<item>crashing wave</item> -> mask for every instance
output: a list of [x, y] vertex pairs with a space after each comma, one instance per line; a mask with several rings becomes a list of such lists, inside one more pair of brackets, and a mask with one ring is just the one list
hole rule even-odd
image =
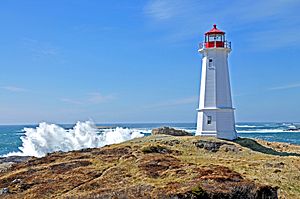
[[25, 133], [21, 138], [23, 146], [19, 147], [20, 152], [13, 152], [6, 155], [7, 156], [31, 156], [40, 157], [44, 156], [48, 153], [59, 151], [68, 152], [66, 151], [77, 150], [87, 148], [101, 147], [106, 145], [124, 142], [124, 141], [145, 136], [138, 131], [130, 129], [124, 128], [108, 129], [100, 132], [92, 122], [88, 121], [84, 122], [77, 122], [75, 126], [71, 129], [65, 129], [55, 124], [49, 124], [44, 122], [39, 124], [39, 126], [35, 128], [24, 128]]

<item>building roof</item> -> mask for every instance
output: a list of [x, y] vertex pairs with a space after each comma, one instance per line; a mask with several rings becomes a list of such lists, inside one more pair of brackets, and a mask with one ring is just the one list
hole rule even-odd
[[205, 35], [216, 34], [224, 34], [226, 33], [222, 31], [218, 29], [217, 30], [217, 26], [218, 25], [214, 24], [212, 29], [209, 31], [205, 33]]

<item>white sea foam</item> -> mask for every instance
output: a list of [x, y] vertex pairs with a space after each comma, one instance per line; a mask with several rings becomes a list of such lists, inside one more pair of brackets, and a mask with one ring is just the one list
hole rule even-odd
[[296, 129], [298, 128], [294, 125], [289, 125], [288, 128], [292, 129]]
[[145, 136], [141, 132], [136, 130], [124, 128], [107, 129], [100, 132], [91, 121], [87, 121], [85, 122], [79, 122], [71, 129], [67, 130], [59, 126], [54, 124], [40, 123], [38, 127], [34, 128], [25, 128], [24, 131], [25, 131], [24, 136], [21, 137], [22, 142], [22, 146], [19, 148], [21, 152], [13, 152], [6, 155], [7, 156], [17, 155], [20, 156], [31, 156], [40, 157], [44, 156], [48, 153], [56, 151], [65, 151], [77, 150], [85, 148], [101, 147], [107, 145], [121, 142], [135, 138], [141, 137]]
[[147, 128], [136, 128], [135, 130], [143, 133], [144, 134], [151, 134], [152, 133], [152, 129], [147, 129], [149, 128], [145, 129]]
[[178, 130], [182, 130], [192, 134], [195, 134], [196, 132], [196, 130], [186, 129], [182, 129], [184, 128]]
[[262, 126], [248, 125], [247, 125], [236, 125], [236, 127], [243, 128], [253, 128], [264, 127]]
[[287, 133], [292, 132], [296, 133], [300, 132], [300, 130], [290, 131], [283, 129], [262, 129], [258, 130], [237, 130], [238, 133]]

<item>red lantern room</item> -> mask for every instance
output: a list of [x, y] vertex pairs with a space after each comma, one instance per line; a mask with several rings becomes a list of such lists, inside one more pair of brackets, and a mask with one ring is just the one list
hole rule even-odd
[[204, 46], [202, 47], [209, 48], [226, 48], [230, 48], [230, 43], [227, 43], [225, 40], [225, 32], [222, 31], [216, 28], [218, 27], [214, 24], [212, 29], [209, 31], [205, 33], [205, 39]]

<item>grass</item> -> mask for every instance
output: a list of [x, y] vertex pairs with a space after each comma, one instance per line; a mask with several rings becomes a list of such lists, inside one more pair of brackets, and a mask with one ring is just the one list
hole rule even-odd
[[[84, 197], [84, 194], [95, 194], [97, 191], [116, 188], [122, 188], [125, 186], [138, 186], [142, 183], [155, 187], [154, 191], [159, 192], [159, 188], [171, 193], [175, 192], [183, 192], [189, 190], [194, 194], [200, 197], [205, 193], [200, 185], [191, 185], [186, 182], [191, 182], [198, 176], [197, 168], [218, 165], [227, 167], [243, 176], [243, 178], [249, 179], [261, 184], [269, 185], [280, 188], [279, 193], [280, 198], [299, 198], [300, 194], [300, 158], [299, 156], [300, 146], [295, 146], [279, 148], [280, 144], [274, 143], [268, 143], [250, 139], [240, 138], [234, 142], [221, 140], [224, 142], [237, 147], [238, 151], [225, 151], [222, 145], [217, 152], [211, 152], [207, 150], [196, 147], [194, 143], [199, 140], [214, 142], [221, 142], [215, 138], [194, 136], [188, 137], [176, 137], [164, 135], [156, 135], [132, 140], [124, 143], [108, 146], [101, 149], [94, 149], [83, 153], [75, 152], [65, 153], [56, 158], [54, 162], [44, 161], [30, 168], [36, 169], [35, 173], [28, 173], [28, 176], [21, 179], [36, 183], [50, 179], [55, 179], [62, 189], [57, 196], [71, 197], [77, 194]], [[178, 164], [184, 165], [179, 168], [175, 167], [171, 167], [167, 170], [158, 171], [159, 178], [151, 178], [141, 168], [143, 161], [152, 161], [156, 160], [155, 158], [161, 157], [159, 164], [168, 164], [168, 161], [164, 162], [163, 157], [174, 157], [178, 160]], [[88, 166], [79, 168], [57, 175], [48, 169], [54, 164], [66, 163], [74, 160], [90, 161], [92, 164]], [[21, 165], [18, 169], [7, 173], [0, 174], [0, 183], [9, 180], [20, 177], [20, 173], [28, 170], [26, 164]], [[118, 149], [120, 148], [127, 148], [130, 153], [114, 150], [118, 153], [109, 153], [110, 150]], [[66, 179], [72, 182], [77, 182], [77, 188], [70, 190], [71, 185], [67, 184]], [[27, 194], [38, 194], [40, 189], [37, 188], [27, 191]], [[174, 141], [180, 141], [180, 144], [168, 145]], [[43, 186], [49, 186], [51, 190], [50, 183]], [[180, 151], [180, 153], [172, 153], [175, 151]], [[98, 175], [104, 172], [105, 170], [105, 175]], [[86, 178], [84, 184], [82, 178]], [[168, 186], [174, 186], [170, 190]], [[176, 187], [177, 183], [182, 186]], [[278, 147], [281, 151], [276, 150]], [[51, 155], [47, 158], [51, 159]], [[182, 173], [178, 172], [180, 169]]]
[[246, 138], [239, 138], [234, 141], [234, 142], [244, 147], [251, 149], [251, 150], [266, 154], [272, 155], [283, 156], [300, 156], [300, 154], [296, 153], [284, 152], [280, 152], [275, 150], [271, 148], [266, 147], [260, 144], [256, 141], [252, 139]]
[[[209, 152], [203, 149], [197, 149], [192, 143], [198, 139], [210, 141], [221, 141], [215, 138], [195, 137], [190, 138], [175, 138], [177, 139], [184, 140], [184, 147], [181, 145], [173, 147], [168, 147], [172, 150], [173, 148], [182, 151], [182, 155], [178, 156], [182, 161], [192, 163], [201, 166], [207, 166], [211, 164], [214, 164], [226, 166], [242, 174], [246, 178], [253, 180], [258, 183], [279, 187], [279, 198], [300, 198], [300, 160], [298, 152], [300, 148], [300, 146], [293, 145], [290, 147], [283, 148], [288, 151], [292, 149], [297, 152], [276, 151], [272, 148], [279, 148], [280, 143], [270, 143], [266, 146], [255, 140], [243, 138], [240, 138], [232, 143], [241, 149], [241, 151], [237, 153], [231, 152], [225, 152], [221, 150], [215, 153]], [[274, 165], [279, 163], [283, 163], [284, 167], [279, 169], [280, 172], [275, 172], [279, 168], [265, 166], [269, 164]], [[167, 138], [172, 140], [172, 137]], [[225, 141], [227, 142], [233, 144], [229, 141]]]
[[193, 187], [191, 190], [192, 193], [198, 197], [196, 198], [203, 198], [207, 197], [207, 193], [204, 191], [200, 185]]
[[[299, 198], [300, 194], [300, 165], [299, 154], [295, 152], [277, 151], [273, 149], [278, 147], [276, 143], [268, 143], [267, 146], [262, 144], [255, 140], [246, 138], [240, 138], [234, 142], [224, 141], [237, 146], [241, 151], [237, 153], [231, 152], [226, 152], [222, 151], [222, 146], [219, 151], [215, 153], [209, 152], [203, 149], [199, 149], [194, 146], [193, 142], [199, 139], [209, 141], [221, 141], [217, 139], [208, 137], [207, 138], [191, 137], [179, 137], [166, 136], [162, 138], [160, 137], [157, 138], [152, 136], [147, 138], [147, 140], [143, 140], [142, 143], [160, 143], [160, 140], [173, 140], [176, 139], [184, 142], [183, 144], [176, 146], [166, 146], [171, 150], [178, 150], [183, 153], [177, 157], [184, 162], [189, 162], [199, 166], [207, 166], [214, 164], [226, 166], [242, 174], [246, 178], [256, 181], [258, 183], [279, 187], [279, 198]], [[178, 180], [176, 178], [162, 179], [156, 180], [155, 182], [151, 181], [151, 183], [158, 184], [156, 183], [162, 184]], [[280, 169], [266, 166], [268, 164], [276, 165], [277, 164], [283, 162], [285, 167]], [[291, 148], [298, 152], [300, 146], [292, 146], [285, 149], [289, 150]], [[189, 173], [193, 172], [190, 170], [185, 170]], [[281, 170], [277, 174], [275, 170]], [[197, 187], [194, 187], [195, 191], [197, 191]]]

